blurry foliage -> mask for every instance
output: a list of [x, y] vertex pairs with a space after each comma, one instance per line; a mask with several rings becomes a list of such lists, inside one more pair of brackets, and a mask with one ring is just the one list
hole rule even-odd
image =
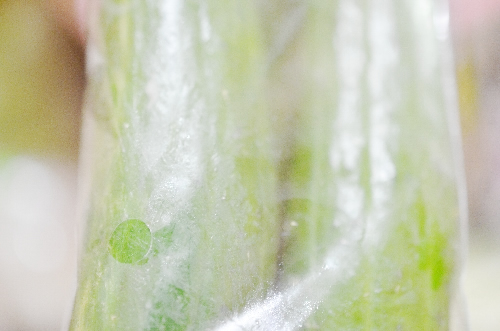
[[43, 6], [45, 2], [32, 0], [14, 1], [0, 1], [0, 154], [30, 153], [76, 159], [78, 150], [80, 119], [81, 93], [84, 83], [82, 50], [75, 44], [59, 29]]
[[464, 135], [470, 134], [474, 130], [477, 125], [478, 118], [479, 96], [479, 92], [477, 72], [474, 62], [474, 56], [468, 56], [458, 63], [456, 68], [457, 74], [458, 93], [459, 99], [459, 105], [462, 122], [462, 129]]

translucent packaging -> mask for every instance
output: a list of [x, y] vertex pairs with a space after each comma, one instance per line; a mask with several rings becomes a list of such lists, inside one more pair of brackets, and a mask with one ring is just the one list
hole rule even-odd
[[70, 330], [458, 330], [463, 324], [459, 317], [461, 260], [464, 247], [465, 202], [458, 123], [444, 4], [428, 0], [325, 1], [103, 0], [92, 5], [88, 54], [88, 82], [82, 162], [82, 217], [85, 221], [78, 287]]

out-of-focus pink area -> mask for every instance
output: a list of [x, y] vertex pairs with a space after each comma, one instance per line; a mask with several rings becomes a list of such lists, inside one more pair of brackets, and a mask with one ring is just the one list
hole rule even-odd
[[60, 27], [72, 36], [74, 39], [83, 44], [85, 43], [86, 28], [86, 24], [85, 22], [86, 18], [87, 0], [46, 0], [47, 6]]
[[500, 0], [450, 0], [450, 15], [452, 19], [452, 23], [458, 32], [462, 32], [479, 28], [487, 21], [498, 19], [500, 12]]

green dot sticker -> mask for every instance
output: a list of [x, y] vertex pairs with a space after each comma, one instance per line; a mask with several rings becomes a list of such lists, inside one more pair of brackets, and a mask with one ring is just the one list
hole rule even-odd
[[152, 237], [150, 229], [143, 221], [136, 219], [130, 219], [123, 222], [116, 227], [109, 241], [108, 249], [113, 258], [119, 262], [129, 264], [136, 263], [145, 258], [151, 247]]

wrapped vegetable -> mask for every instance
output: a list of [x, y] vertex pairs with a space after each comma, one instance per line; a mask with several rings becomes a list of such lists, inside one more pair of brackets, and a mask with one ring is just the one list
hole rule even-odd
[[381, 0], [370, 3], [352, 0], [299, 2], [295, 1], [244, 2], [240, 1], [117, 1], [103, 0], [92, 9], [88, 55], [89, 79], [82, 162], [84, 188], [82, 216], [86, 220], [81, 259], [79, 284], [71, 325], [71, 330], [294, 330], [298, 329], [383, 330], [399, 329], [446, 330], [456, 326], [453, 313], [459, 304], [460, 257], [463, 246], [464, 193], [448, 41], [442, 37], [446, 27], [440, 24], [441, 7], [429, 0], [422, 2]]

